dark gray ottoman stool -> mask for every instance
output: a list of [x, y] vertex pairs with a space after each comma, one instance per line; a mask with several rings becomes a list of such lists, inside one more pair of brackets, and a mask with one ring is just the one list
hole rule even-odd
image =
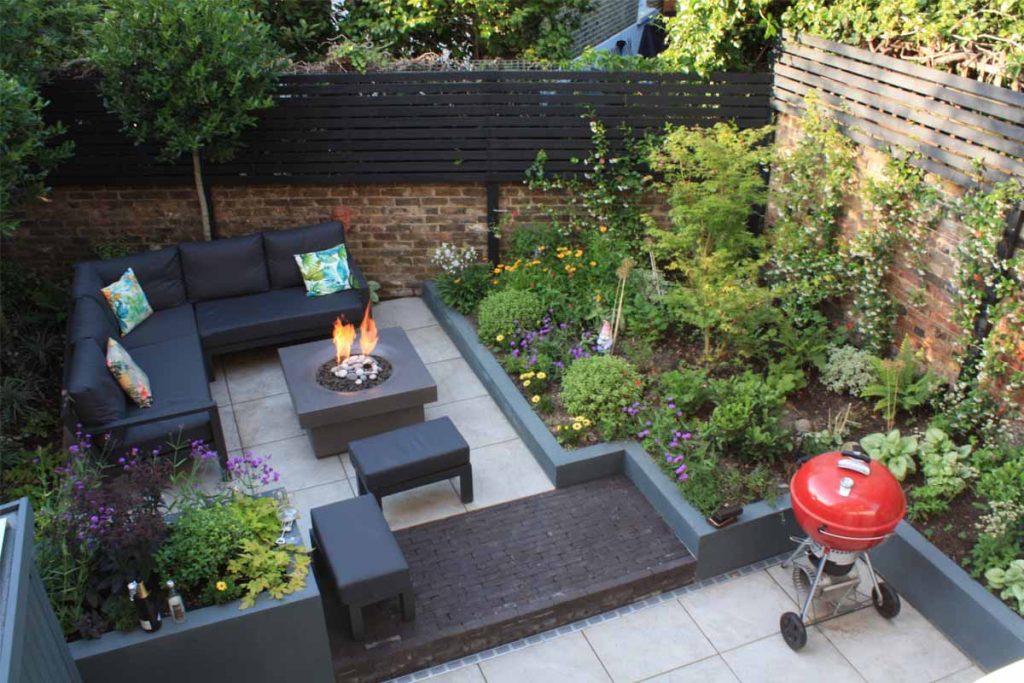
[[363, 640], [365, 635], [362, 607], [397, 596], [400, 600], [404, 619], [409, 621], [415, 618], [414, 598], [408, 565], [375, 499], [368, 494], [342, 501], [313, 509], [311, 513], [311, 542], [341, 601], [348, 608], [354, 640]]
[[349, 447], [350, 460], [357, 474], [359, 494], [369, 492], [380, 502], [384, 496], [457, 476], [460, 478], [461, 497], [463, 504], [473, 501], [472, 470], [469, 457], [469, 447], [449, 417], [444, 417], [350, 442]]

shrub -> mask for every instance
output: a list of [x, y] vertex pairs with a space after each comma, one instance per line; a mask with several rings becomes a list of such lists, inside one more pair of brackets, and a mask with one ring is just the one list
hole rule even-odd
[[478, 335], [485, 344], [492, 345], [499, 341], [498, 337], [510, 337], [518, 328], [534, 329], [545, 313], [541, 299], [531, 292], [516, 290], [507, 290], [490, 294], [480, 302], [478, 320]]
[[[975, 485], [975, 491], [981, 498], [991, 501], [1006, 501], [1024, 504], [1024, 449], [1007, 446], [1003, 449], [997, 449], [1004, 451], [1001, 461], [984, 466]], [[978, 456], [985, 454], [980, 452], [975, 454], [975, 462], [978, 462]], [[998, 450], [994, 448], [981, 449], [985, 452]]]
[[919, 445], [917, 436], [902, 436], [899, 430], [892, 430], [887, 433], [875, 433], [867, 435], [861, 439], [860, 444], [864, 450], [872, 459], [877, 460], [887, 467], [898, 480], [902, 481], [908, 474], [916, 472], [917, 467], [914, 457], [919, 452]]
[[791, 434], [782, 426], [781, 417], [786, 393], [782, 387], [761, 377], [753, 372], [748, 371], [728, 379], [716, 380], [713, 384], [717, 404], [710, 417], [707, 428], [707, 435], [718, 453], [730, 452], [741, 459], [764, 461], [773, 459], [793, 448]]
[[854, 396], [859, 396], [867, 386], [874, 381], [875, 375], [872, 363], [872, 355], [868, 352], [849, 345], [833, 346], [828, 353], [828, 361], [821, 373], [821, 381], [827, 388], [836, 393], [848, 393]]
[[658, 376], [659, 393], [668, 400], [673, 401], [684, 413], [691, 416], [699, 412], [709, 404], [713, 397], [713, 391], [707, 370], [703, 368], [684, 368], [663, 373]]
[[957, 446], [946, 433], [939, 429], [931, 427], [926, 432], [920, 446], [920, 456], [925, 482], [913, 490], [912, 516], [919, 518], [941, 513], [948, 509], [948, 503], [965, 490], [971, 480], [977, 476], [977, 470], [966, 461], [972, 450], [971, 445]]
[[564, 405], [571, 414], [588, 416], [596, 423], [604, 438], [613, 438], [621, 433], [626, 419], [624, 410], [642, 396], [640, 374], [629, 362], [616, 356], [599, 355], [574, 361], [568, 368], [563, 379], [561, 398]]

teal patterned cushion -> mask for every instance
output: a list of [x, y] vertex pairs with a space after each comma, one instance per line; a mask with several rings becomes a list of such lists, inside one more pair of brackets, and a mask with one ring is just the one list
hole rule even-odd
[[303, 280], [307, 289], [307, 296], [319, 296], [350, 289], [350, 271], [347, 259], [347, 250], [345, 244], [340, 244], [333, 247], [320, 251], [294, 255], [302, 276]]
[[106, 363], [118, 383], [128, 396], [140, 407], [152, 407], [153, 401], [149, 379], [145, 372], [138, 366], [124, 347], [111, 337], [107, 343]]
[[139, 324], [151, 315], [153, 311], [132, 269], [128, 268], [122, 276], [115, 282], [101, 290], [117, 319], [122, 336], [126, 335]]

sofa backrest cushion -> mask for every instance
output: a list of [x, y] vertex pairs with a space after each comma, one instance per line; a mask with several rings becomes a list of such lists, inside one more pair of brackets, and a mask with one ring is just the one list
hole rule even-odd
[[71, 296], [77, 298], [88, 295], [103, 300], [100, 290], [119, 279], [128, 268], [132, 268], [152, 308], [157, 311], [186, 304], [187, 299], [178, 247], [174, 246], [113, 259], [88, 261], [76, 264]]
[[96, 339], [83, 339], [73, 346], [71, 364], [66, 388], [73, 402], [73, 406], [77, 419], [89, 427], [96, 427], [124, 417], [126, 413], [126, 400], [125, 393], [117, 383], [106, 364], [105, 354]]
[[74, 344], [84, 339], [94, 339], [104, 345], [109, 337], [117, 338], [119, 334], [119, 329], [115, 318], [109, 306], [101, 302], [93, 296], [83, 296], [75, 300], [68, 324], [68, 342]]
[[194, 302], [252, 294], [266, 291], [270, 288], [261, 235], [254, 235], [209, 241], [187, 243], [180, 245], [183, 268], [189, 300]]
[[343, 225], [338, 221], [328, 222], [283, 230], [269, 231], [262, 233], [272, 289], [280, 289], [304, 286], [302, 275], [294, 257], [298, 254], [320, 251], [345, 242]]

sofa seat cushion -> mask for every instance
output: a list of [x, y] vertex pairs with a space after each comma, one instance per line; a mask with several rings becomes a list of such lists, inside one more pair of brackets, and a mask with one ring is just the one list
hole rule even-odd
[[207, 414], [200, 414], [128, 427], [118, 440], [121, 444], [126, 444], [139, 449], [145, 453], [157, 451], [161, 454], [168, 454], [183, 449], [186, 454], [192, 441], [200, 440], [208, 444], [214, 444], [212, 428]]
[[83, 296], [92, 296], [104, 301], [100, 290], [119, 279], [128, 268], [132, 269], [151, 307], [156, 310], [171, 308], [186, 303], [186, 293], [178, 247], [170, 247], [162, 249], [139, 253], [115, 259], [86, 261], [76, 264], [72, 288], [72, 298], [77, 299]]
[[148, 375], [154, 399], [152, 408], [142, 408], [132, 405], [128, 406], [127, 417], [150, 415], [151, 411], [168, 412], [210, 401], [209, 385], [204, 362], [203, 349], [197, 337], [180, 337], [134, 348], [131, 357]]
[[262, 233], [271, 285], [275, 289], [280, 289], [303, 286], [303, 279], [295, 259], [295, 255], [323, 250], [345, 242], [343, 225], [337, 220], [323, 223], [282, 230], [269, 231]]
[[128, 350], [183, 337], [197, 338], [198, 334], [193, 307], [190, 303], [176, 307], [158, 311], [141, 323], [125, 337], [121, 338], [121, 342]]
[[125, 417], [127, 408], [126, 394], [117, 383], [106, 364], [105, 350], [107, 338], [100, 340], [85, 338], [75, 344], [70, 353], [70, 367], [67, 373], [66, 389], [77, 419], [87, 428], [95, 427]]
[[189, 300], [195, 302], [253, 294], [268, 290], [270, 286], [264, 254], [262, 236], [258, 234], [246, 236], [209, 241], [180, 244], [182, 266]]
[[272, 290], [260, 294], [201, 302], [196, 305], [196, 317], [200, 335], [207, 350], [245, 343], [264, 338], [271, 338], [300, 333], [321, 334], [329, 338], [334, 318], [341, 316], [353, 323], [361, 322], [365, 300], [363, 290], [353, 289], [317, 297], [307, 297], [305, 287], [300, 286], [278, 290]]

